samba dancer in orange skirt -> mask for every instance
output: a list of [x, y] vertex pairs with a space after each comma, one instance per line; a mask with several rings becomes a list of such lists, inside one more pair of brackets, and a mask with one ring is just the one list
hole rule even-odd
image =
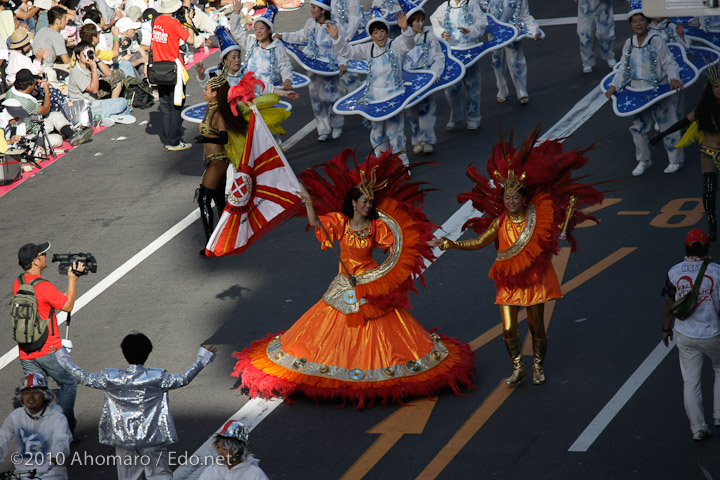
[[[288, 396], [298, 392], [315, 399], [336, 399], [349, 400], [360, 408], [371, 405], [374, 399], [397, 402], [411, 396], [432, 395], [448, 386], [458, 395], [462, 387], [472, 388], [474, 353], [458, 340], [427, 331], [407, 310], [409, 304], [408, 291], [413, 289], [414, 280], [421, 275], [424, 259], [432, 259], [430, 241], [434, 226], [425, 217], [420, 203], [424, 193], [417, 183], [411, 183], [401, 160], [387, 152], [379, 158], [371, 156], [352, 172], [347, 167], [347, 159], [353, 153], [346, 150], [323, 167], [334, 185], [311, 169], [300, 176], [316, 201], [303, 189], [308, 218], [323, 249], [333, 248], [333, 241], [340, 244], [340, 271], [320, 301], [312, 307], [285, 333], [259, 341], [235, 355], [238, 360], [233, 376], [242, 377], [241, 387], [249, 387], [251, 396]], [[375, 248], [390, 250], [388, 257], [379, 267], [371, 255]]]
[[582, 155], [588, 150], [563, 152], [559, 141], [547, 141], [535, 147], [539, 132], [539, 127], [525, 141], [519, 153], [513, 148], [512, 139], [507, 143], [501, 139], [487, 163], [487, 171], [496, 181], [490, 182], [472, 167], [468, 169], [468, 175], [476, 184], [471, 192], [457, 197], [461, 203], [471, 199], [476, 210], [487, 213], [484, 217], [469, 220], [465, 226], [484, 233], [478, 238], [457, 242], [444, 238], [430, 243], [443, 249], [477, 250], [494, 242], [498, 252], [488, 276], [496, 282], [496, 303], [500, 308], [505, 343], [513, 363], [513, 372], [505, 382], [509, 385], [518, 385], [526, 376], [518, 331], [518, 316], [520, 307], [526, 307], [533, 348], [533, 384], [545, 383], [544, 363], [548, 341], [544, 324], [544, 303], [562, 297], [562, 292], [551, 262], [552, 256], [558, 252], [558, 236], [570, 239], [574, 251], [576, 244], [569, 232], [577, 223], [593, 218], [575, 210], [576, 205], [588, 206], [601, 202], [604, 196], [591, 185], [577, 183], [571, 178], [570, 171], [586, 165], [587, 159]]

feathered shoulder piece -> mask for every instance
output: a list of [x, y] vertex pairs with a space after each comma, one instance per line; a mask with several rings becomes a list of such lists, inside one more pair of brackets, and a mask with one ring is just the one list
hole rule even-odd
[[524, 188], [529, 198], [541, 193], [548, 194], [552, 201], [554, 216], [552, 223], [554, 243], [557, 247], [557, 237], [566, 221], [566, 211], [570, 208], [575, 210], [568, 220], [567, 237], [574, 252], [577, 246], [571, 232], [576, 225], [586, 220], [599, 220], [584, 213], [580, 209], [602, 202], [604, 195], [595, 188], [602, 182], [583, 183], [590, 175], [573, 176], [574, 171], [586, 166], [589, 160], [585, 155], [595, 144], [581, 150], [563, 151], [562, 139], [547, 140], [537, 145], [540, 134], [540, 125], [522, 142], [519, 150], [514, 146], [512, 131], [507, 142], [500, 132], [500, 141], [494, 148], [486, 163], [487, 177], [483, 176], [477, 167], [471, 166], [467, 169], [467, 174], [474, 184], [472, 191], [458, 195], [458, 201], [462, 203], [470, 200], [477, 211], [484, 213], [481, 217], [472, 218], [466, 222], [463, 228], [471, 228], [479, 233], [485, 231], [491, 222], [505, 211], [501, 192], [503, 188], [515, 191]]
[[238, 112], [238, 103], [246, 105], [256, 98], [256, 94], [255, 93], [257, 85], [264, 89], [265, 86], [263, 82], [255, 77], [253, 72], [247, 72], [237, 85], [230, 87], [228, 94], [228, 102], [233, 112], [236, 116], [240, 116], [242, 114]]
[[[415, 281], [419, 278], [424, 283], [422, 276], [425, 261], [434, 261], [433, 249], [426, 243], [432, 239], [435, 225], [426, 218], [421, 201], [428, 190], [425, 182], [412, 182], [400, 158], [389, 150], [376, 157], [371, 155], [358, 165], [354, 151], [344, 150], [328, 162], [309, 169], [299, 175], [313, 199], [316, 213], [320, 215], [341, 211], [344, 199], [351, 189], [357, 188], [367, 196], [372, 196], [381, 220], [387, 223], [395, 238], [391, 253], [386, 261], [375, 269], [360, 275], [356, 289], [357, 298], [368, 300], [361, 307], [360, 312], [348, 316], [348, 325], [357, 325], [368, 319], [379, 317], [394, 308], [409, 308], [408, 291], [415, 291]], [[347, 166], [351, 158], [355, 168], [351, 169]]]

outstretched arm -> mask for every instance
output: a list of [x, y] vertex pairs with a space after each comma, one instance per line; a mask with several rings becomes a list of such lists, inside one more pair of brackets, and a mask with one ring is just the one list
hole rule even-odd
[[308, 223], [311, 227], [316, 228], [321, 228], [320, 222], [314, 209], [312, 199], [303, 184], [300, 184], [301, 189], [300, 193], [306, 206], [306, 210], [308, 218]]
[[163, 372], [162, 379], [162, 384], [161, 388], [164, 390], [168, 390], [182, 387], [190, 383], [201, 370], [215, 359], [216, 347], [211, 345], [203, 346], [200, 347], [195, 363], [183, 373], [177, 374], [172, 374], [166, 371]]
[[82, 369], [73, 363], [70, 356], [65, 348], [62, 348], [55, 353], [58, 363], [76, 379], [79, 383], [89, 387], [104, 390], [107, 386], [105, 372], [91, 373], [86, 372]]
[[431, 242], [431, 246], [437, 246], [442, 250], [454, 249], [465, 250], [476, 250], [484, 247], [493, 242], [497, 235], [499, 224], [499, 219], [495, 219], [481, 236], [474, 239], [455, 242], [445, 237]]

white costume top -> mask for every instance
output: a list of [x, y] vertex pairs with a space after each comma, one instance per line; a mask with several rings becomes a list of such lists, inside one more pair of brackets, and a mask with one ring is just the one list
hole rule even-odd
[[287, 80], [292, 80], [292, 70], [290, 60], [280, 41], [274, 40], [266, 47], [262, 47], [254, 35], [248, 34], [242, 24], [242, 15], [233, 14], [230, 18], [231, 32], [241, 48], [246, 51], [242, 64], [241, 71], [243, 75], [250, 71], [255, 72], [255, 77], [264, 82], [266, 88], [256, 94], [273, 93], [275, 83], [281, 83]]
[[407, 54], [403, 63], [404, 70], [431, 70], [438, 77], [442, 74], [445, 64], [445, 56], [436, 37], [434, 36], [430, 27], [425, 27], [423, 32], [418, 34], [414, 35], [414, 46]]
[[373, 0], [371, 5], [371, 9], [374, 8], [378, 8], [388, 13], [398, 12], [401, 9], [398, 0]]
[[536, 35], [540, 31], [539, 26], [534, 17], [530, 14], [527, 0], [489, 0], [488, 11], [491, 14], [501, 22], [510, 23], [518, 27], [521, 22], [526, 27], [531, 34]]
[[[720, 321], [718, 314], [720, 307], [720, 265], [710, 262], [707, 267], [698, 294], [698, 302], [695, 311], [685, 321], [675, 321], [674, 326], [675, 331], [691, 338], [710, 338], [720, 335]], [[668, 271], [668, 279], [675, 288], [675, 301], [688, 293], [692, 288], [703, 261], [695, 257], [686, 257], [685, 261], [675, 265]]]
[[268, 480], [267, 476], [259, 466], [259, 461], [254, 458], [250, 458], [229, 469], [225, 465], [215, 464], [208, 466], [200, 475], [199, 480]]
[[643, 45], [639, 46], [637, 35], [634, 35], [625, 42], [623, 49], [623, 55], [620, 62], [621, 66], [616, 72], [611, 85], [620, 90], [628, 81], [631, 87], [641, 89], [654, 88], [658, 85], [668, 83], [668, 79], [679, 79], [679, 68], [673, 56], [670, 52], [666, 44], [659, 35], [648, 34]]
[[[479, 43], [479, 38], [484, 34], [488, 24], [486, 15], [481, 9], [478, 1], [460, 0], [448, 0], [440, 5], [430, 18], [433, 32], [436, 36], [442, 38], [442, 34], [447, 31], [450, 35], [448, 42], [451, 46], [471, 46]], [[460, 26], [470, 30], [470, 34], [463, 34], [459, 29]]]
[[342, 28], [346, 34], [346, 38], [349, 42], [353, 37], [360, 27], [362, 20], [362, 12], [359, 0], [333, 0], [331, 3], [331, 17], [333, 21], [337, 22], [338, 26]]
[[[314, 60], [316, 59], [338, 65], [344, 63], [344, 59], [339, 57], [334, 48], [332, 36], [328, 32], [324, 24], [319, 23], [315, 19], [311, 18], [306, 21], [304, 28], [296, 32], [283, 33], [283, 40], [289, 43], [300, 44], [307, 42], [307, 46], [303, 49], [303, 53], [309, 58]], [[338, 35], [341, 37], [347, 37], [346, 31], [338, 24]]]
[[373, 41], [357, 45], [349, 45], [341, 35], [334, 42], [338, 55], [351, 60], [363, 60], [368, 62], [368, 73], [366, 79], [369, 90], [369, 98], [371, 102], [381, 102], [404, 91], [402, 75], [403, 58], [414, 46], [414, 42], [411, 29], [407, 28], [400, 36], [393, 41], [388, 39], [384, 47], [380, 47]]
[[701, 16], [699, 18], [700, 28], [707, 32], [720, 32], [720, 16]]
[[686, 48], [690, 47], [690, 43], [686, 37], [685, 41], [681, 39], [676, 30], [676, 24], [667, 19], [663, 19], [657, 24], [651, 21], [648, 25], [649, 35], [656, 34], [660, 35], [665, 42], [678, 42]]
[[31, 418], [23, 406], [13, 410], [0, 427], [0, 462], [4, 462], [10, 451], [11, 440], [15, 438], [15, 450], [20, 456], [20, 461], [13, 461], [16, 471], [29, 471], [37, 469], [38, 473], [43, 472], [38, 478], [46, 480], [53, 479], [68, 479], [66, 467], [61, 465], [55, 465], [48, 471], [49, 465], [40, 460], [47, 460], [49, 455], [58, 459], [59, 463], [69, 464], [71, 459], [70, 454], [70, 443], [72, 436], [65, 416], [61, 407], [55, 403], [50, 403], [38, 419]]
[[29, 69], [33, 75], [39, 75], [42, 71], [43, 67], [39, 60], [33, 60], [28, 56], [17, 50], [10, 50], [8, 64], [6, 68], [6, 80], [9, 86], [14, 84], [17, 72], [23, 69]]

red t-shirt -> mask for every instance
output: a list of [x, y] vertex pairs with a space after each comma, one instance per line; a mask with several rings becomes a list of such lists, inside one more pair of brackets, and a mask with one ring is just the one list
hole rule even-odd
[[[21, 350], [19, 352], [19, 359], [33, 359], [42, 357], [60, 349], [61, 347], [61, 339], [55, 310], [59, 310], [68, 302], [68, 297], [61, 292], [49, 281], [39, 282], [35, 287], [36, 296], [38, 304], [38, 313], [41, 319], [47, 318], [52, 310], [52, 320], [50, 324], [49, 333], [48, 337], [42, 349], [31, 353], [26, 353]], [[39, 275], [24, 274], [24, 279], [27, 284], [33, 280], [42, 277]], [[19, 288], [19, 283], [16, 278], [13, 285], [13, 295], [16, 294]]]
[[182, 62], [182, 57], [179, 52], [179, 39], [184, 41], [189, 37], [189, 32], [184, 29], [178, 20], [169, 16], [161, 15], [153, 21], [152, 44], [152, 55], [154, 61], [173, 61], [177, 58]]

